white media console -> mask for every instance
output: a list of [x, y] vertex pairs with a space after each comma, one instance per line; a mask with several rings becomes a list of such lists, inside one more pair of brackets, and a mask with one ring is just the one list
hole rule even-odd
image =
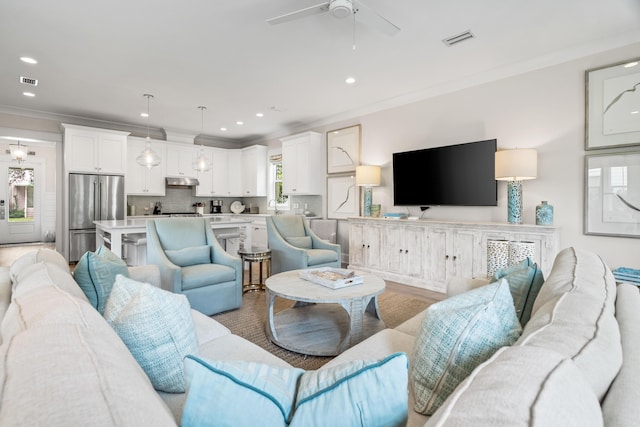
[[349, 268], [373, 273], [385, 279], [422, 288], [444, 293], [448, 279], [456, 276], [465, 277], [487, 278], [487, 240], [531, 241], [535, 244], [536, 252], [534, 261], [539, 265], [545, 278], [550, 272], [554, 258], [559, 250], [560, 228], [555, 226], [519, 225], [503, 223], [426, 220], [416, 220], [358, 217], [349, 219]]

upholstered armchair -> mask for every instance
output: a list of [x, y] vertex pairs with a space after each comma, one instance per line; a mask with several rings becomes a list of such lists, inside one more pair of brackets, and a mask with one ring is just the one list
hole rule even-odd
[[162, 288], [171, 292], [184, 294], [188, 299], [192, 308], [206, 315], [210, 315], [240, 307], [242, 302], [242, 263], [240, 259], [225, 252], [214, 236], [209, 220], [205, 218], [164, 218], [147, 220], [147, 263], [159, 266]]
[[278, 215], [266, 217], [266, 222], [269, 248], [271, 249], [271, 269], [273, 274], [285, 271], [307, 268], [330, 267], [340, 268], [341, 264], [341, 249], [339, 245], [322, 240], [311, 230], [303, 217], [299, 215]]

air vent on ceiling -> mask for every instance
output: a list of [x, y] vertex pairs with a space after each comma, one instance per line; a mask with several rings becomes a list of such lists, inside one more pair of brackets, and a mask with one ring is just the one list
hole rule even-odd
[[471, 31], [467, 30], [459, 34], [443, 39], [443, 43], [444, 43], [448, 46], [452, 46], [454, 45], [473, 38], [475, 37]]
[[31, 78], [22, 76], [20, 78], [20, 82], [24, 84], [33, 86], [37, 86], [39, 80]]

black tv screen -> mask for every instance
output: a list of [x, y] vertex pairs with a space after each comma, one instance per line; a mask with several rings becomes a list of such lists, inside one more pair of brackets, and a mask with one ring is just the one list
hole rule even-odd
[[496, 139], [447, 146], [393, 153], [394, 204], [398, 206], [427, 206], [440, 205], [463, 206], [497, 206], [497, 185], [494, 168], [497, 143]]

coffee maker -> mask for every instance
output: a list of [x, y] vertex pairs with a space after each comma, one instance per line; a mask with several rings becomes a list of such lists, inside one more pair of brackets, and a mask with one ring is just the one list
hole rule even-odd
[[222, 211], [223, 200], [211, 200], [210, 203], [210, 213], [221, 213]]

